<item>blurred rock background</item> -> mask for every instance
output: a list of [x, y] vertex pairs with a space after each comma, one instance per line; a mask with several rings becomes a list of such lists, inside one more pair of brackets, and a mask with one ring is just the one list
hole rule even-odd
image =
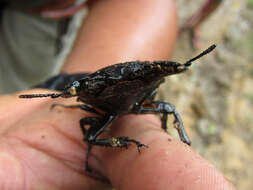
[[[240, 190], [252, 190], [253, 186], [253, 154], [252, 150], [253, 146], [253, 0], [225, 0], [215, 13], [201, 26], [200, 35], [202, 42], [200, 50], [193, 50], [190, 44], [190, 35], [186, 31], [179, 39], [172, 59], [181, 62], [183, 62], [197, 54], [213, 43], [217, 44], [216, 50], [210, 54], [197, 61], [189, 72], [176, 76], [168, 77], [166, 83], [161, 86], [159, 94], [159, 98], [165, 99], [174, 104], [181, 115], [183, 119], [185, 127], [192, 141], [192, 147], [212, 163]], [[193, 1], [185, 0], [176, 0], [177, 5], [180, 25], [204, 3], [204, 0], [197, 0]], [[171, 133], [177, 135], [175, 130], [171, 129]]]

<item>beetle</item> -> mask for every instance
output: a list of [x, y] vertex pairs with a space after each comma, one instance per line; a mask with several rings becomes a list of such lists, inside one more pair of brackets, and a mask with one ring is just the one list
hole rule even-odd
[[[157, 89], [163, 81], [166, 76], [181, 73], [185, 71], [191, 66], [192, 62], [209, 53], [217, 46], [213, 45], [195, 57], [187, 61], [183, 64], [177, 62], [167, 61], [156, 61], [152, 62], [148, 61], [137, 61], [121, 63], [106, 67], [87, 75], [83, 78], [75, 81], [65, 87], [65, 88], [61, 93], [39, 94], [27, 94], [18, 96], [21, 98], [36, 98], [47, 97], [56, 98], [60, 97], [64, 98], [77, 97], [77, 101], [85, 103], [78, 105], [71, 105], [53, 104], [52, 107], [59, 106], [70, 108], [78, 108], [95, 114], [95, 116], [82, 118], [80, 121], [80, 126], [85, 140], [88, 144], [88, 149], [85, 163], [86, 167], [86, 171], [91, 171], [88, 165], [88, 157], [92, 146], [121, 147], [128, 147], [130, 143], [136, 144], [138, 151], [143, 147], [147, 147], [148, 146], [134, 139], [125, 136], [106, 138], [102, 139], [98, 138], [115, 119], [126, 114], [139, 114], [158, 113], [162, 114], [161, 120], [162, 122], [162, 128], [167, 132], [167, 120], [168, 114], [172, 114], [174, 117], [174, 125], [178, 132], [181, 141], [189, 145], [192, 144], [184, 128], [182, 120], [174, 105], [164, 101], [153, 101], [157, 91]], [[84, 127], [87, 125], [91, 126], [87, 129]]]

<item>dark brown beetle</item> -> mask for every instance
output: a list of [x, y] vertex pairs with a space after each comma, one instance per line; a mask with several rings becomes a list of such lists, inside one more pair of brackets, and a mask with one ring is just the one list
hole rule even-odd
[[[79, 80], [72, 83], [65, 88], [62, 93], [21, 95], [20, 98], [29, 98], [46, 97], [57, 98], [59, 97], [68, 98], [77, 96], [77, 100], [86, 103], [82, 105], [66, 106], [60, 104], [60, 106], [72, 108], [80, 108], [83, 110], [96, 114], [98, 116], [90, 117], [85, 117], [80, 120], [80, 126], [85, 137], [84, 140], [88, 142], [88, 148], [86, 160], [86, 170], [88, 170], [88, 156], [91, 149], [92, 145], [114, 147], [128, 147], [129, 143], [136, 143], [139, 152], [141, 147], [147, 146], [133, 139], [124, 136], [118, 137], [113, 137], [105, 139], [98, 138], [101, 133], [103, 133], [107, 126], [118, 117], [125, 114], [137, 114], [158, 113], [162, 113], [162, 128], [167, 132], [167, 118], [168, 114], [173, 114], [175, 127], [179, 134], [181, 140], [185, 143], [189, 145], [191, 144], [190, 140], [186, 133], [180, 116], [173, 105], [164, 101], [153, 101], [154, 97], [159, 86], [164, 80], [166, 76], [180, 73], [186, 71], [191, 65], [192, 62], [207, 54], [217, 46], [213, 45], [197, 56], [182, 64], [176, 62], [166, 61], [156, 61], [152, 62], [146, 61], [140, 61], [121, 63], [103, 68]], [[83, 126], [89, 125], [88, 130]], [[53, 107], [59, 105], [54, 103]]]

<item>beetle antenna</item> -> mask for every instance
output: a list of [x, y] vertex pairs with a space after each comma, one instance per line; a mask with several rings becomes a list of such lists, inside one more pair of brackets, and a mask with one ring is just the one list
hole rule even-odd
[[212, 45], [204, 51], [195, 57], [189, 60], [184, 63], [185, 66], [190, 66], [192, 63], [194, 61], [207, 54], [214, 50], [216, 47], [216, 45], [214, 44]]
[[39, 98], [46, 97], [57, 98], [61, 96], [63, 94], [59, 93], [61, 94], [52, 93], [50, 94], [30, 94], [20, 95], [19, 98]]

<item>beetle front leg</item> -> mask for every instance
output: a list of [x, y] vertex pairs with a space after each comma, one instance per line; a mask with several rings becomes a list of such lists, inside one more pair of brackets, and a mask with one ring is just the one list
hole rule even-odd
[[169, 102], [161, 101], [155, 101], [150, 104], [146, 104], [139, 107], [139, 110], [132, 112], [138, 114], [158, 113], [162, 113], [163, 115], [161, 121], [162, 119], [162, 127], [167, 133], [167, 115], [172, 113], [175, 119], [174, 122], [174, 125], [178, 132], [180, 139], [185, 143], [189, 145], [191, 144], [191, 142], [184, 128], [182, 120], [174, 105], [167, 103]]

